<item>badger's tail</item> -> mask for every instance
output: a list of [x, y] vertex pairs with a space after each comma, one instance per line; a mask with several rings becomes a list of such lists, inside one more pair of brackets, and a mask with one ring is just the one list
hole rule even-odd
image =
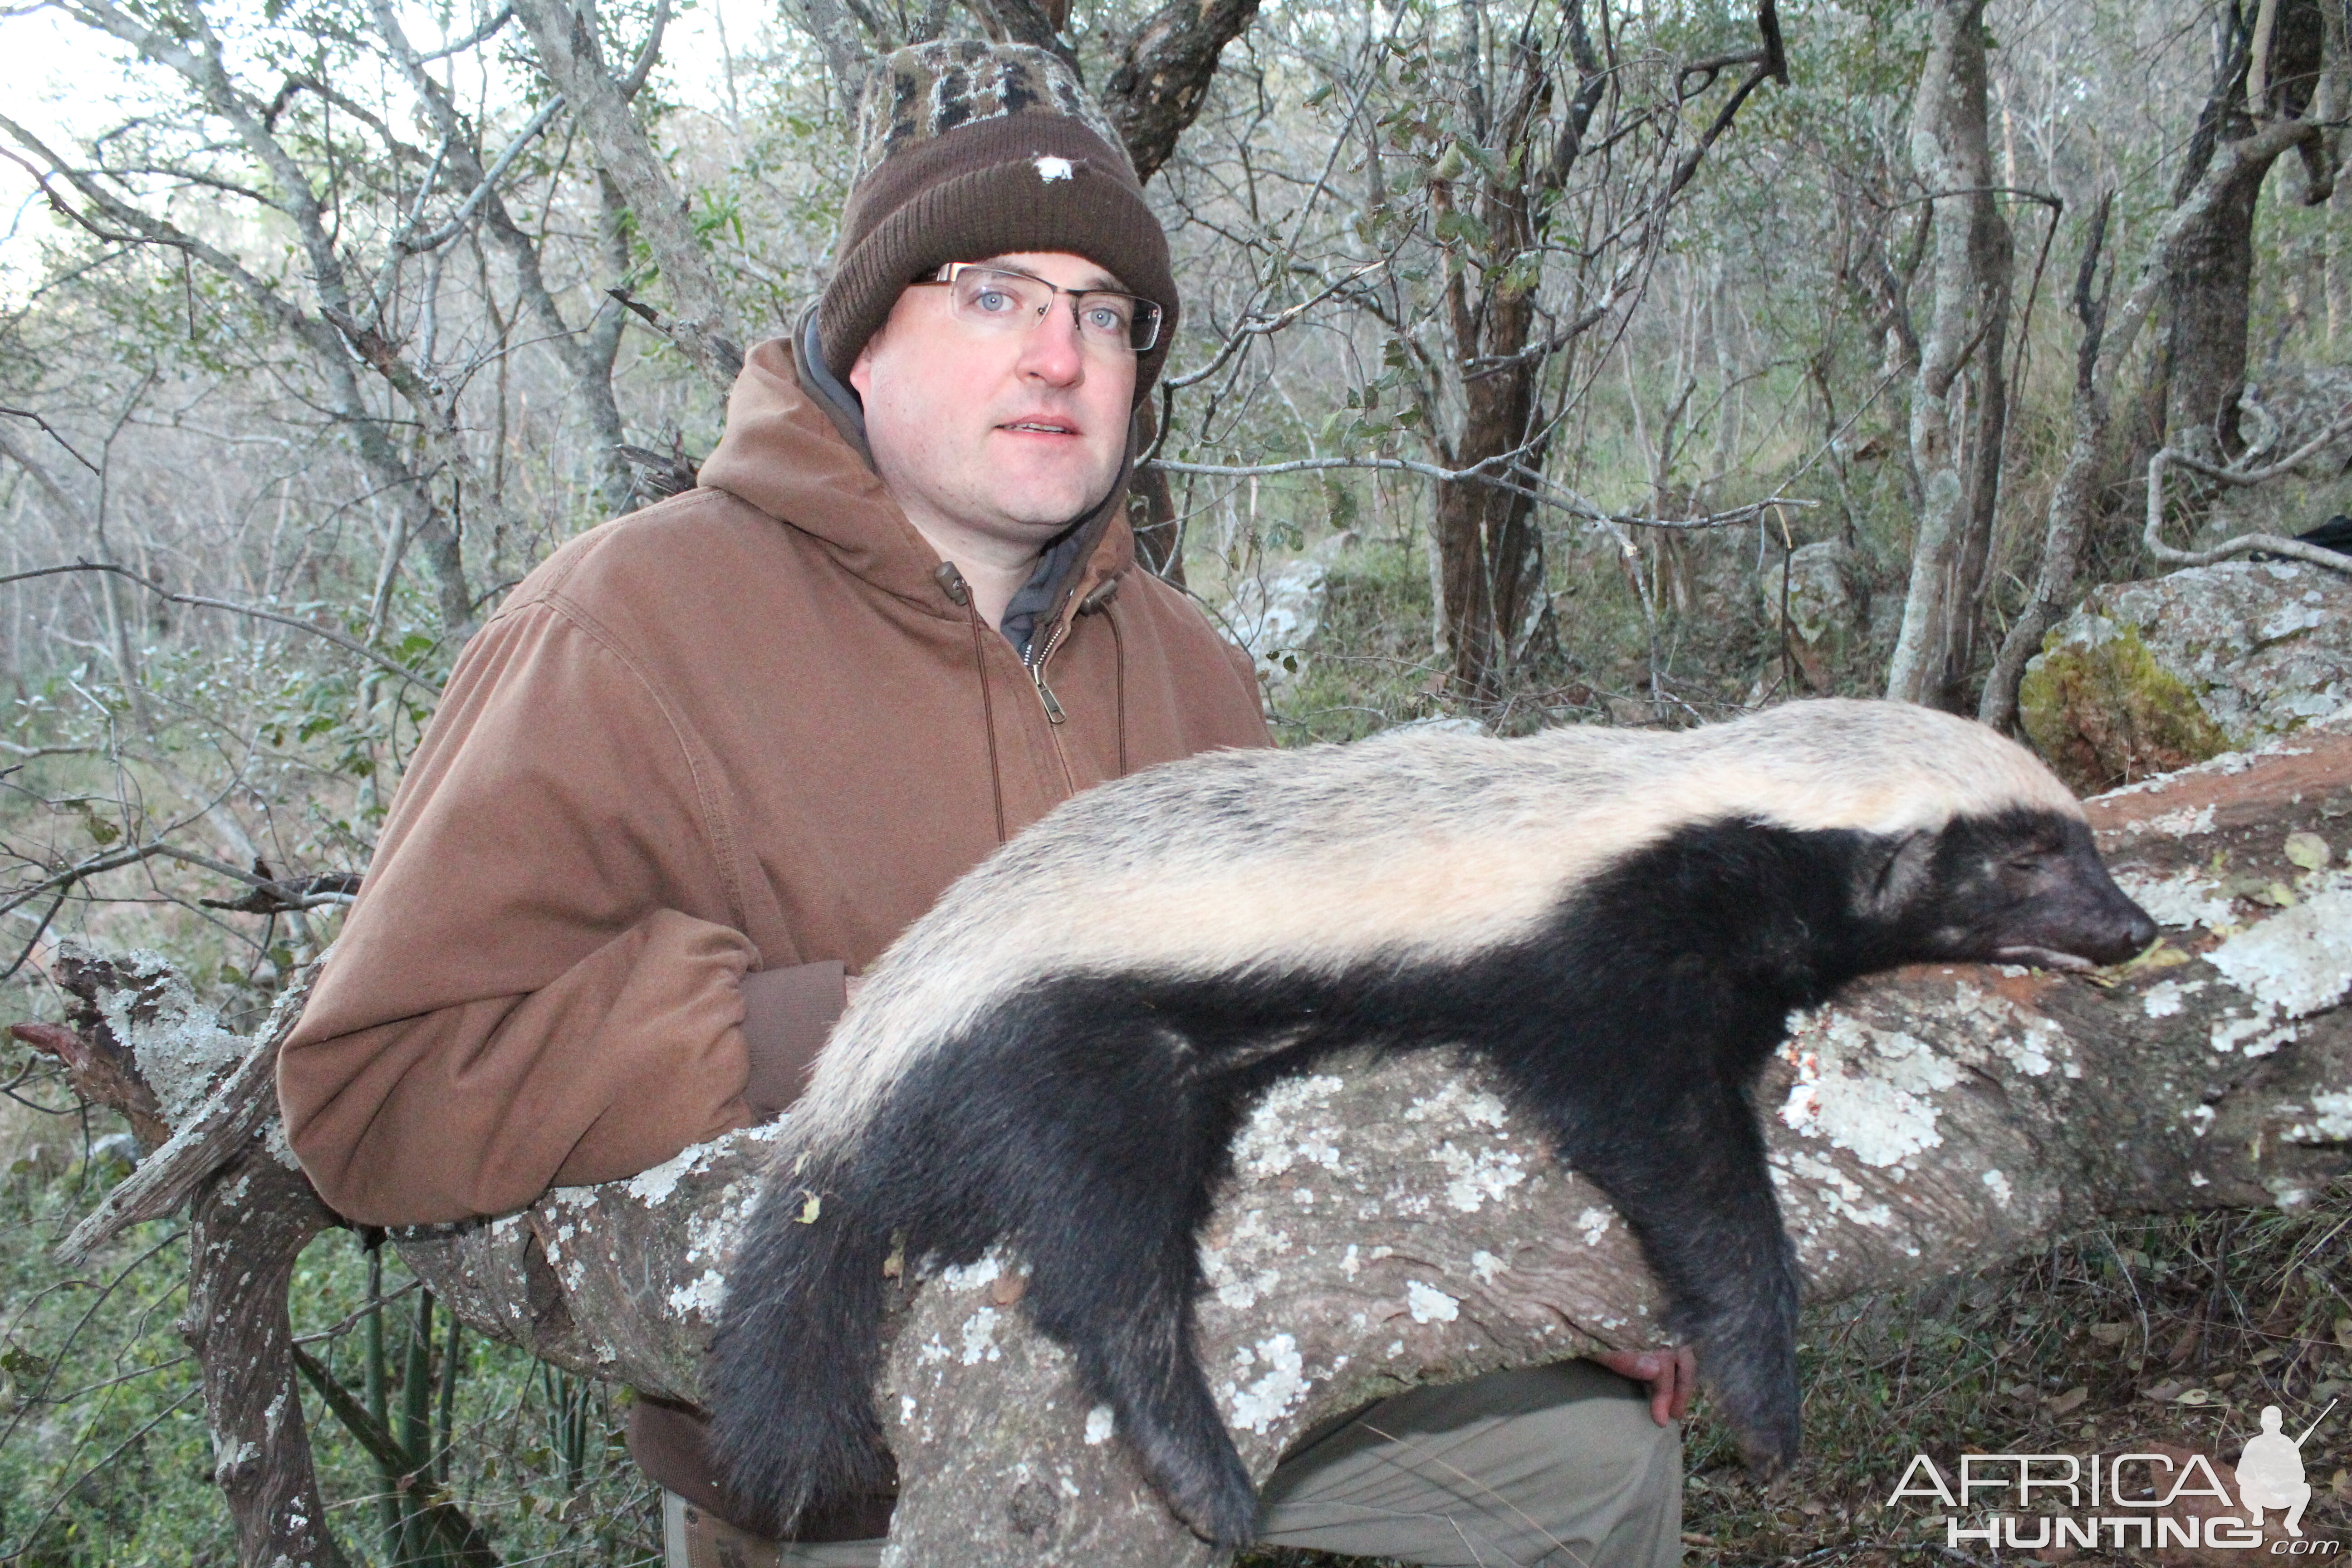
[[877, 1489], [887, 1482], [888, 1458], [873, 1403], [881, 1356], [889, 1225], [861, 1194], [856, 1158], [811, 1154], [797, 1167], [779, 1164], [751, 1216], [730, 1279], [709, 1373], [716, 1456], [743, 1523], [779, 1535], [812, 1503]]

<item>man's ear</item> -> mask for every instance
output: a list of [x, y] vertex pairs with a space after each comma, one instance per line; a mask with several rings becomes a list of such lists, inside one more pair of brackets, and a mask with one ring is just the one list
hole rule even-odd
[[1937, 840], [1933, 832], [1916, 831], [1895, 837], [1872, 837], [1855, 868], [1855, 912], [1866, 918], [1893, 919], [1906, 908], [1928, 887]]

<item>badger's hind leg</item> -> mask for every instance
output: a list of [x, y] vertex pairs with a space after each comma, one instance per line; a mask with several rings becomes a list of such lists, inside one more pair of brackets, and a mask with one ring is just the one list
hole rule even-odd
[[1085, 1386], [1112, 1408], [1118, 1433], [1174, 1512], [1198, 1535], [1228, 1547], [1255, 1539], [1257, 1508], [1255, 1490], [1218, 1414], [1195, 1352], [1193, 1303], [1201, 1283], [1195, 1236], [1210, 1212], [1212, 1185], [1222, 1171], [1238, 1110], [1234, 1095], [1200, 1068], [1192, 1048], [1142, 1008], [1114, 1006], [1061, 1007], [1022, 1042], [1032, 1140], [1000, 1178], [1018, 1186], [1007, 1204], [1024, 1216], [1015, 1240], [1033, 1268], [1025, 1300], [1034, 1322], [1075, 1354]]

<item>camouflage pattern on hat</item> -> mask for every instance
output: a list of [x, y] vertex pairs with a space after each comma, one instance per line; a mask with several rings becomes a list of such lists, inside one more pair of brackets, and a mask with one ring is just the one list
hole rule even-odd
[[880, 61], [862, 100], [854, 187], [881, 163], [912, 142], [936, 137], [962, 125], [1023, 114], [1043, 114], [1074, 119], [1097, 135], [1134, 175], [1121, 140], [1099, 107], [1064, 62], [1041, 47], [954, 39], [901, 48]]

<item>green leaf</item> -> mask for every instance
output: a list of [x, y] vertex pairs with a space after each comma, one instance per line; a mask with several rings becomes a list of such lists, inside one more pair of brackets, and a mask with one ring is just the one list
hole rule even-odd
[[0, 1353], [0, 1369], [21, 1383], [37, 1382], [45, 1377], [49, 1370], [49, 1363], [22, 1347], [12, 1345]]
[[2295, 866], [2306, 871], [2317, 871], [2326, 868], [2331, 858], [2331, 848], [2326, 840], [2316, 834], [2305, 830], [2288, 834], [2284, 845], [2285, 858]]

